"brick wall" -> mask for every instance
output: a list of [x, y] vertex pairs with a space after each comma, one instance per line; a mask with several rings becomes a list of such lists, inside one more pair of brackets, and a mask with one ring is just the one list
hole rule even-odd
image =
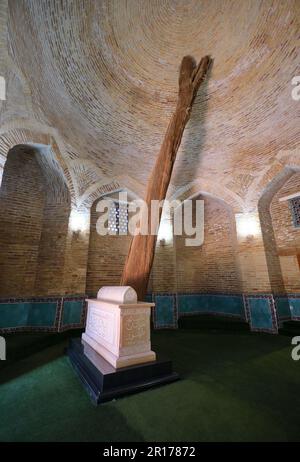
[[87, 281], [86, 290], [88, 294], [96, 294], [100, 287], [106, 285], [119, 285], [123, 268], [128, 251], [131, 239], [131, 236], [109, 236], [111, 235], [102, 236], [97, 233], [96, 226], [100, 213], [96, 211], [96, 206], [99, 201], [95, 201], [91, 209], [90, 237], [87, 270]]
[[35, 292], [35, 280], [38, 263], [39, 243], [42, 230], [43, 214], [43, 208], [45, 193], [40, 169], [32, 150], [15, 150], [9, 155], [5, 165], [0, 194], [0, 246], [1, 250], [0, 267], [0, 296], [32, 296]]
[[[161, 293], [172, 292], [206, 292], [204, 291], [234, 293], [241, 292], [240, 276], [237, 267], [236, 241], [233, 215], [226, 206], [219, 201], [205, 197], [205, 236], [204, 245], [200, 247], [185, 247], [185, 236], [170, 237], [172, 230], [172, 223], [167, 220], [162, 221], [167, 235], [158, 236], [154, 261], [148, 288], [149, 292]], [[119, 284], [124, 264], [131, 238], [127, 236], [99, 236], [96, 231], [96, 222], [99, 215], [96, 211], [96, 201], [91, 209], [91, 226], [87, 278], [87, 293], [95, 294], [102, 285], [108, 285]], [[165, 229], [169, 226], [170, 230]]]
[[89, 248], [90, 224], [90, 209], [82, 209], [76, 211], [81, 217], [84, 227], [81, 231], [72, 229], [72, 220], [69, 221], [65, 255], [64, 282], [64, 294], [86, 294], [87, 275], [87, 271]]
[[[70, 287], [68, 279], [72, 273], [65, 263], [74, 249], [67, 246], [70, 210], [70, 200], [68, 192], [63, 182], [57, 174], [53, 173], [53, 177], [49, 176], [51, 172], [45, 172], [39, 158], [40, 153], [35, 149], [22, 145], [14, 148], [9, 152], [4, 170], [0, 192], [0, 244], [1, 248], [0, 263], [0, 296], [5, 297], [60, 295], [67, 293], [85, 293], [86, 259], [84, 263], [84, 283], [78, 283]], [[72, 271], [77, 270], [75, 264]], [[88, 249], [88, 242], [84, 247]], [[67, 272], [68, 278], [64, 277]]]
[[[237, 251], [242, 284], [242, 292], [247, 293], [256, 293], [269, 292], [272, 290], [270, 282], [268, 259], [265, 251], [264, 240], [264, 235], [268, 240], [270, 228], [267, 225], [262, 231], [259, 212], [255, 211], [250, 213], [236, 215], [237, 239]], [[245, 228], [243, 233], [239, 231], [239, 220], [246, 220], [244, 226]], [[268, 216], [267, 211], [264, 217]], [[271, 261], [274, 265], [274, 260]]]
[[35, 293], [38, 295], [56, 295], [65, 293], [63, 285], [64, 281], [63, 277], [64, 273], [66, 242], [68, 227], [68, 223], [70, 211], [70, 204], [51, 203], [51, 201], [44, 204], [42, 230], [39, 246], [39, 251], [35, 287]]
[[[96, 294], [101, 285], [119, 285], [124, 264], [131, 240], [131, 236], [100, 236], [96, 231], [96, 224], [99, 214], [96, 210], [97, 200], [90, 209], [80, 210], [88, 228], [83, 232], [73, 231], [70, 220], [71, 205], [68, 193], [63, 195], [64, 199], [59, 202], [59, 196], [52, 193], [43, 175], [41, 164], [37, 162], [36, 153], [31, 148], [14, 148], [9, 154], [4, 171], [0, 195], [0, 243], [1, 247], [0, 270], [0, 296], [7, 297], [76, 294]], [[222, 202], [209, 196], [198, 196], [205, 201], [205, 232], [203, 245], [189, 247], [185, 245], [185, 236], [172, 236], [172, 222], [164, 219], [164, 228], [168, 230], [167, 235], [159, 236], [149, 285], [149, 292], [160, 293], [202, 292], [221, 293], [300, 292], [300, 230], [294, 228], [287, 200], [279, 203], [279, 198], [300, 191], [300, 174], [294, 174], [277, 193], [260, 201], [259, 212], [251, 213], [251, 221], [256, 220], [260, 231], [254, 236], [239, 236], [236, 231], [236, 217], [229, 207]]]
[[153, 264], [148, 289], [149, 292], [160, 293], [173, 292], [171, 293], [177, 292], [176, 258], [176, 252], [175, 239], [173, 235], [173, 230], [172, 221], [168, 218], [162, 217], [160, 232], [158, 236]]
[[176, 236], [176, 258], [177, 280], [178, 292], [228, 292], [237, 293], [242, 291], [239, 272], [237, 264], [236, 245], [236, 240], [234, 220], [234, 216], [222, 202], [206, 196], [197, 199], [204, 199], [204, 245], [197, 247], [189, 247], [185, 246], [185, 236]]
[[300, 292], [300, 271], [299, 267], [300, 247], [300, 229], [294, 227], [294, 226], [288, 200], [279, 201], [280, 198], [288, 196], [295, 193], [300, 193], [300, 173], [295, 173], [274, 196], [270, 208], [278, 255], [279, 255], [282, 274], [286, 291], [291, 292]]

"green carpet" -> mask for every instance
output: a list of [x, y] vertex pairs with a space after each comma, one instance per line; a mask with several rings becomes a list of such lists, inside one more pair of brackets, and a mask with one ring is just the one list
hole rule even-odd
[[92, 405], [63, 352], [67, 339], [67, 334], [18, 334], [7, 336], [7, 354], [11, 361], [1, 362], [0, 377], [0, 441], [191, 441], [300, 441], [300, 363], [291, 359], [290, 337], [240, 332], [182, 329], [177, 331], [158, 331], [153, 334], [153, 349], [173, 359], [175, 369], [183, 378], [175, 383], [103, 404], [97, 407]]

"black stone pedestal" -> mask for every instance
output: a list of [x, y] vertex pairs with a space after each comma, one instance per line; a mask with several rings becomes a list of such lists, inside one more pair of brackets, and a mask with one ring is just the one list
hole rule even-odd
[[116, 369], [86, 343], [82, 344], [81, 339], [71, 339], [66, 352], [69, 357], [74, 368], [95, 405], [124, 395], [133, 393], [148, 389], [156, 386], [172, 382], [179, 379], [178, 373], [173, 372], [171, 361], [158, 358], [156, 361], [138, 365]]

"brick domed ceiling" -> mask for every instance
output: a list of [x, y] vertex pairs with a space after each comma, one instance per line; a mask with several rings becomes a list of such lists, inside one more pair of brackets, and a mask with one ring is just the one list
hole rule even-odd
[[0, 72], [7, 80], [7, 100], [0, 103], [1, 128], [0, 151], [0, 167], [10, 147], [23, 143], [41, 143], [51, 145], [69, 181], [73, 200], [80, 204], [103, 193], [124, 187], [142, 197], [146, 182], [161, 144], [171, 114], [175, 107], [179, 64], [184, 54], [192, 54], [198, 61], [205, 53], [214, 57], [214, 64], [208, 80], [197, 96], [176, 163], [169, 194], [181, 195], [192, 187], [216, 195], [230, 198], [236, 209], [251, 208], [269, 181], [291, 157], [298, 163], [300, 105], [291, 98], [291, 79], [299, 73], [299, 39], [300, 5], [298, 0], [283, 1], [197, 0], [84, 0], [52, 1], [30, 0], [1, 0], [0, 42], [2, 53]]

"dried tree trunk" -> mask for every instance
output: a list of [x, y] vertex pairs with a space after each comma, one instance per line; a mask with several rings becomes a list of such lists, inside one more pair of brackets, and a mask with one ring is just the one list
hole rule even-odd
[[[211, 62], [210, 56], [205, 56], [201, 60], [197, 67], [194, 60], [191, 56], [185, 56], [182, 61], [180, 69], [178, 99], [175, 111], [168, 126], [166, 134], [149, 181], [146, 194], [146, 201], [148, 208], [148, 223], [151, 224], [151, 200], [157, 200], [161, 201], [165, 199], [178, 149], [180, 145], [184, 129], [190, 117], [191, 108], [199, 87], [206, 75]], [[123, 272], [121, 281], [121, 285], [130, 285], [136, 290], [140, 301], [144, 298], [147, 288], [155, 251], [156, 235], [139, 235], [133, 237]]]

